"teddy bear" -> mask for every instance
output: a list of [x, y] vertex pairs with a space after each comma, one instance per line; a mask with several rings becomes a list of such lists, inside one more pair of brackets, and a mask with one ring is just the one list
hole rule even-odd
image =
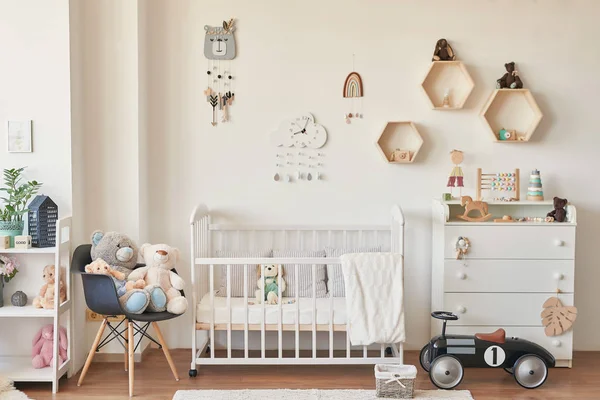
[[[49, 324], [42, 327], [36, 334], [33, 340], [32, 357], [32, 364], [34, 368], [38, 369], [50, 366], [53, 360], [53, 346], [54, 328], [53, 324]], [[67, 358], [67, 349], [68, 341], [65, 327], [59, 326], [59, 368]]]
[[136, 289], [144, 289], [146, 285], [145, 281], [141, 280], [133, 281], [129, 281], [125, 279], [125, 274], [114, 269], [102, 259], [98, 259], [85, 266], [86, 273], [101, 274], [107, 275], [112, 277], [117, 291], [117, 295], [120, 297], [124, 296], [129, 291]]
[[452, 48], [445, 38], [437, 40], [432, 61], [455, 61], [455, 55]]
[[[112, 269], [123, 274], [125, 279], [129, 280], [128, 278], [137, 265], [138, 255], [138, 248], [134, 241], [127, 236], [117, 232], [105, 232], [98, 230], [93, 232], [91, 238], [92, 246], [90, 254], [93, 262], [99, 259], [104, 260]], [[129, 290], [119, 299], [125, 311], [134, 314], [141, 314], [149, 307], [160, 307], [164, 305], [165, 292], [157, 285], [152, 285], [146, 282], [144, 289], [133, 287]], [[139, 279], [131, 279], [135, 282]]]
[[568, 200], [559, 198], [554, 196], [553, 200], [554, 210], [553, 210], [547, 214], [547, 217], [552, 217], [557, 222], [564, 222], [566, 218], [566, 211], [564, 207], [568, 204]]
[[510, 62], [505, 64], [505, 67], [507, 71], [501, 78], [497, 80], [497, 88], [500, 89], [504, 88], [519, 89], [523, 88], [523, 83], [519, 76], [517, 71], [515, 69], [515, 62]]
[[273, 305], [278, 304], [279, 299], [278, 296], [279, 291], [278, 282], [278, 274], [281, 274], [281, 294], [286, 290], [286, 283], [283, 277], [283, 269], [281, 265], [269, 264], [268, 265], [258, 266], [257, 270], [258, 278], [257, 284], [258, 288], [255, 293], [257, 303], [260, 304], [263, 300], [261, 297], [261, 286], [262, 282], [261, 273], [261, 269], [264, 269], [264, 300], [266, 304]]
[[[181, 295], [180, 291], [184, 289], [185, 284], [184, 280], [172, 270], [178, 261], [180, 256], [179, 250], [166, 244], [155, 244], [145, 243], [140, 247], [141, 259], [147, 265], [137, 269], [130, 274], [128, 280], [134, 280], [141, 279], [145, 280], [148, 285], [157, 285], [161, 287], [165, 295], [164, 302], [158, 300], [153, 304], [149, 305], [148, 311], [158, 312], [165, 311], [174, 314], [183, 314], [187, 310], [188, 304], [187, 299]], [[158, 306], [161, 302], [165, 304], [161, 307]]]
[[[45, 283], [41, 288], [38, 296], [35, 297], [33, 301], [33, 305], [35, 308], [54, 309], [56, 275], [56, 269], [54, 265], [46, 265], [43, 270], [43, 278]], [[65, 274], [63, 270], [59, 278], [59, 289], [60, 303], [62, 304], [66, 299], [66, 285], [64, 279]]]

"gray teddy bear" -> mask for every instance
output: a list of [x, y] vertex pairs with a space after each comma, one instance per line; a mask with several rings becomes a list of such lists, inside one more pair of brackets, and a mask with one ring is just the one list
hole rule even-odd
[[[124, 274], [126, 279], [135, 268], [138, 260], [138, 248], [134, 241], [127, 236], [117, 232], [105, 232], [98, 230], [93, 232], [91, 238], [92, 246], [90, 254], [93, 262], [98, 259], [103, 260], [114, 269]], [[127, 312], [134, 314], [140, 314], [147, 310], [150, 311], [162, 311], [166, 308], [167, 296], [159, 285], [149, 285], [141, 289], [133, 289], [128, 291], [118, 299], [122, 306]]]

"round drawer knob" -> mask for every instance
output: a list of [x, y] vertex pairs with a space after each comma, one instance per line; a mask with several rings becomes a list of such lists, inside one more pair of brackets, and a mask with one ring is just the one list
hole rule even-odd
[[466, 244], [465, 240], [464, 239], [460, 239], [458, 242], [458, 244], [460, 247], [464, 247]]
[[457, 311], [462, 314], [466, 313], [467, 310], [466, 309], [464, 306], [459, 306], [458, 308], [457, 306]]
[[467, 274], [463, 272], [459, 273], [458, 273], [457, 277], [461, 280], [465, 280], [467, 278]]
[[565, 278], [564, 274], [560, 273], [555, 273], [554, 276], [555, 279], [558, 280], [563, 280]]
[[562, 344], [560, 340], [553, 340], [552, 342], [553, 346], [557, 347], [561, 347], [561, 343]]
[[560, 247], [564, 246], [565, 242], [561, 240], [557, 239], [558, 240], [555, 240], [554, 244], [556, 245], [554, 246]]

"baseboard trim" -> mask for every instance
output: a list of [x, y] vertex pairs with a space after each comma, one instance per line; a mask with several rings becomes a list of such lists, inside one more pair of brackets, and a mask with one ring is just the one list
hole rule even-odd
[[[124, 353], [104, 353], [100, 352], [95, 355], [93, 361], [96, 362], [104, 362], [109, 363], [120, 362], [124, 362]], [[149, 341], [141, 352], [136, 352], [134, 355], [134, 359], [137, 364], [142, 361], [144, 355], [151, 349], [150, 343]]]

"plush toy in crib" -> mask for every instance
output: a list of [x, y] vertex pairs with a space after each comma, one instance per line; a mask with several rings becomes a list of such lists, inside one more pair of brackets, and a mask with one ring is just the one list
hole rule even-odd
[[[39, 295], [34, 298], [33, 305], [35, 308], [54, 309], [55, 300], [56, 270], [55, 265], [46, 265], [43, 270], [43, 278], [45, 283], [40, 290]], [[59, 283], [59, 289], [60, 303], [63, 303], [66, 299], [66, 286], [64, 280], [64, 271], [60, 274]]]
[[129, 291], [136, 289], [143, 289], [146, 285], [145, 281], [141, 279], [134, 281], [129, 281], [125, 280], [125, 274], [114, 269], [102, 259], [97, 259], [90, 264], [86, 265], [85, 269], [86, 273], [101, 274], [107, 275], [112, 277], [116, 287], [119, 298], [123, 296]]
[[[112, 269], [123, 274], [126, 280], [136, 267], [138, 259], [138, 248], [134, 241], [124, 234], [113, 232], [94, 231], [91, 238], [92, 246], [90, 254], [93, 262], [99, 259], [104, 260]], [[119, 299], [123, 307], [128, 313], [137, 314], [141, 314], [149, 307], [164, 307], [166, 297], [162, 289], [157, 285], [151, 285], [147, 283], [144, 289], [135, 286], [129, 290]], [[131, 280], [138, 282], [137, 278]]]
[[148, 311], [160, 312], [165, 310], [173, 314], [183, 314], [187, 310], [188, 304], [187, 299], [181, 295], [180, 290], [184, 289], [185, 283], [183, 279], [172, 270], [179, 259], [179, 250], [166, 244], [151, 244], [147, 243], [142, 245], [140, 250], [141, 256], [146, 266], [137, 269], [129, 275], [129, 280], [143, 279], [149, 285], [159, 286], [163, 291], [165, 295], [164, 302], [162, 307], [149, 306]]
[[[32, 357], [32, 364], [34, 368], [38, 369], [50, 366], [53, 360], [53, 347], [54, 327], [52, 323], [44, 326], [38, 331], [33, 340]], [[59, 326], [59, 368], [67, 358], [67, 350], [68, 340], [65, 327]]]
[[[266, 301], [266, 304], [274, 305], [278, 303], [279, 300], [278, 295], [279, 291], [278, 282], [278, 275], [281, 274], [281, 294], [286, 290], [286, 283], [283, 277], [283, 269], [281, 265], [269, 264], [268, 265], [258, 266], [257, 271], [258, 277], [257, 286], [259, 289], [255, 291], [256, 296], [256, 300], [258, 304], [262, 303], [262, 300]], [[261, 273], [261, 269], [264, 269], [264, 299], [261, 298], [261, 286], [262, 282]]]

